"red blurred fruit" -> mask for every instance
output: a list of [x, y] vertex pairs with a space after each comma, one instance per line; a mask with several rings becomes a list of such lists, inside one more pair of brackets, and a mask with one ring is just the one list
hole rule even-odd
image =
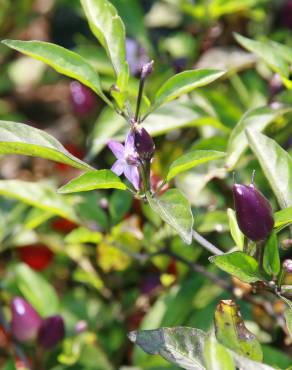
[[34, 245], [30, 245], [18, 248], [17, 251], [18, 255], [22, 262], [26, 263], [28, 265], [33, 269], [37, 271], [41, 271], [43, 270], [52, 262], [54, 254], [53, 253], [49, 248], [44, 245], [40, 244], [36, 244]]
[[97, 102], [96, 96], [89, 88], [83, 85], [76, 81], [74, 81], [70, 84], [71, 102], [72, 106], [75, 114], [80, 117], [84, 117], [88, 115], [93, 112], [96, 106], [96, 100]]
[[60, 232], [65, 233], [65, 234], [70, 232], [77, 227], [77, 225], [71, 221], [63, 218], [59, 217], [52, 222], [52, 228], [56, 231]]

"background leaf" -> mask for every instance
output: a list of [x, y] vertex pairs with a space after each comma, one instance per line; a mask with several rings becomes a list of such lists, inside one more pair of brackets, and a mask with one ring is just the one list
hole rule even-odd
[[227, 211], [227, 216], [228, 214], [230, 232], [232, 237], [234, 241], [236, 246], [240, 248], [240, 250], [243, 250], [244, 242], [244, 235], [239, 228], [234, 210], [230, 208], [228, 208]]
[[91, 171], [81, 175], [78, 177], [73, 179], [62, 187], [58, 189], [58, 193], [63, 193], [61, 194], [80, 192], [85, 191], [89, 191], [97, 189], [108, 189], [113, 188], [122, 190], [126, 190], [126, 186], [122, 182], [118, 176], [110, 170], [105, 169], [101, 170]]
[[193, 218], [190, 206], [188, 201], [185, 197], [179, 190], [175, 189], [170, 189], [161, 196], [159, 197], [153, 197], [148, 193], [147, 197], [149, 204], [154, 211], [158, 213], [163, 220], [175, 229], [182, 238], [187, 244], [190, 244], [192, 240], [192, 236]]
[[209, 258], [209, 261], [214, 264], [222, 270], [234, 276], [243, 281], [248, 283], [255, 282], [261, 279], [258, 266], [258, 262], [252, 257], [242, 252], [239, 251], [237, 252], [226, 253], [218, 256], [213, 256]]
[[19, 289], [23, 295], [28, 301], [38, 312], [42, 317], [46, 317], [58, 313], [59, 303], [58, 298], [54, 289], [39, 273], [37, 273], [25, 264], [21, 263], [16, 266], [15, 269], [16, 284]]
[[118, 76], [121, 71], [126, 60], [125, 41], [125, 29], [122, 21], [113, 5], [108, 0], [80, 0], [92, 31], [106, 51], [111, 60], [113, 66], [117, 76]]
[[106, 102], [109, 102], [107, 98], [102, 92], [99, 77], [97, 73], [91, 65], [83, 58], [79, 55], [58, 45], [41, 41], [29, 41], [5, 40], [1, 42], [15, 50], [32, 57], [45, 63], [53, 68], [58, 72], [79, 81], [90, 88]]
[[169, 181], [178, 174], [188, 170], [201, 164], [224, 157], [225, 153], [217, 151], [209, 150], [196, 150], [194, 151], [188, 152], [184, 154], [173, 162], [170, 167], [167, 176], [167, 181]]
[[276, 196], [281, 208], [286, 208], [292, 205], [292, 189], [291, 185], [292, 181], [292, 158], [284, 149], [273, 140], [262, 134], [251, 130], [246, 130], [248, 141], [251, 148], [259, 161], [264, 173], [272, 188], [274, 193]]
[[69, 165], [83, 170], [88, 171], [93, 169], [91, 166], [77, 158], [67, 151], [60, 142], [50, 135], [43, 131], [25, 124], [6, 121], [0, 121], [0, 154], [19, 154], [44, 158]]

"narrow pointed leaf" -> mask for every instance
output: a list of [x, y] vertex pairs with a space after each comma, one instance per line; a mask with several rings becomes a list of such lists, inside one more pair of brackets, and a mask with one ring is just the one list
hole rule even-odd
[[256, 259], [242, 252], [234, 252], [230, 253], [226, 253], [221, 255], [209, 257], [209, 261], [214, 264], [220, 269], [232, 275], [245, 282], [250, 283], [255, 282], [262, 279], [260, 275], [258, 263]]
[[263, 266], [267, 274], [274, 276], [278, 275], [280, 271], [280, 260], [278, 244], [276, 234], [273, 232], [268, 239], [265, 245], [264, 250]]
[[10, 198], [19, 200], [25, 203], [35, 207], [49, 212], [52, 214], [61, 216], [74, 222], [78, 222], [78, 218], [74, 211], [74, 209], [69, 202], [65, 198], [60, 195], [56, 194], [56, 189], [49, 185], [45, 183], [40, 183], [30, 182], [19, 180], [0, 180], [0, 195], [6, 196]]
[[217, 151], [211, 150], [197, 150], [186, 153], [173, 162], [170, 167], [167, 176], [167, 181], [170, 181], [174, 177], [181, 173], [199, 165], [204, 163], [224, 157], [225, 153]]
[[93, 169], [90, 165], [75, 157], [63, 147], [61, 143], [53, 137], [45, 132], [25, 124], [6, 121], [0, 121], [0, 154], [18, 154], [44, 158], [69, 165], [73, 167], [88, 171]]
[[53, 68], [58, 72], [79, 81], [90, 88], [105, 101], [109, 101], [102, 92], [99, 77], [97, 73], [91, 65], [82, 57], [76, 53], [55, 44], [41, 41], [28, 41], [8, 40], [4, 40], [1, 42], [13, 49], [43, 62]]
[[282, 209], [292, 206], [292, 189], [291, 185], [292, 181], [292, 158], [285, 150], [272, 139], [260, 133], [250, 130], [246, 130], [247, 139], [252, 150], [259, 161], [265, 175], [268, 180], [279, 203]]
[[41, 316], [46, 317], [58, 313], [59, 301], [57, 295], [54, 289], [47, 281], [43, 276], [33, 270], [25, 264], [21, 263], [16, 266], [15, 271], [16, 280], [16, 284], [18, 288], [26, 299], [38, 312]]
[[258, 361], [262, 361], [263, 355], [260, 344], [254, 335], [246, 328], [238, 306], [231, 300], [221, 300], [217, 306], [215, 313], [215, 331], [217, 340], [226, 347], [234, 351], [240, 355], [245, 356], [252, 360]]
[[117, 76], [118, 76], [121, 71], [126, 60], [125, 41], [125, 27], [114, 6], [108, 0], [80, 0], [89, 23], [89, 25], [92, 31], [106, 51], [111, 60], [113, 66]]
[[204, 332], [198, 329], [186, 327], [175, 327], [173, 328], [162, 328], [154, 330], [133, 331], [129, 333], [129, 339], [134, 343], [140, 346], [146, 353], [154, 355], [158, 354], [168, 361], [181, 367], [187, 370], [205, 370], [204, 361], [204, 343], [206, 336]]
[[103, 169], [105, 170], [90, 171], [72, 180], [60, 188], [58, 189], [58, 193], [63, 193], [61, 194], [80, 192], [84, 191], [88, 191], [98, 189], [108, 189], [113, 188], [122, 190], [126, 190], [126, 185], [121, 181], [119, 177], [110, 170]]
[[199, 69], [197, 70], [191, 70], [182, 72], [175, 75], [168, 79], [161, 87], [158, 91], [155, 97], [154, 106], [152, 109], [155, 109], [162, 104], [170, 101], [174, 99], [183, 94], [187, 93], [196, 88], [204, 86], [208, 84], [221, 77], [225, 72], [223, 71], [208, 69]]
[[226, 160], [226, 165], [229, 170], [233, 169], [242, 154], [248, 147], [248, 142], [245, 133], [245, 129], [252, 127], [253, 130], [260, 132], [262, 131], [278, 117], [279, 117], [292, 109], [289, 108], [283, 108], [273, 109], [269, 107], [260, 107], [247, 111], [242, 117], [237, 124], [233, 129], [230, 135], [228, 142]]
[[185, 197], [179, 190], [175, 189], [170, 189], [161, 196], [159, 197], [152, 197], [149, 193], [147, 196], [148, 201], [151, 208], [160, 215], [161, 218], [167, 223], [174, 228], [184, 241], [188, 244], [190, 244], [192, 240], [192, 236], [193, 218], [189, 202]]

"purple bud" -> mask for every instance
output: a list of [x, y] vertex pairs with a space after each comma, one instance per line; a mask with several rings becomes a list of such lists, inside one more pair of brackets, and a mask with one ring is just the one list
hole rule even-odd
[[35, 339], [37, 335], [39, 329], [41, 325], [42, 319], [33, 307], [26, 301], [20, 297], [14, 297], [11, 303], [12, 322], [11, 320], [11, 331], [15, 338], [21, 342], [29, 341]]
[[146, 130], [142, 127], [138, 125], [136, 125], [133, 130], [134, 132], [134, 142], [136, 152], [138, 153], [141, 159], [146, 160], [150, 160], [153, 156], [155, 150], [155, 146], [154, 142], [152, 138]]
[[49, 349], [53, 347], [58, 344], [61, 340], [63, 340], [65, 333], [64, 323], [63, 318], [59, 315], [54, 315], [56, 316], [51, 316], [43, 320], [38, 335], [38, 343], [43, 347], [47, 349]]
[[84, 320], [80, 320], [82, 321], [78, 321], [75, 326], [75, 332], [78, 334], [82, 333], [86, 331], [88, 327], [87, 322]]
[[147, 76], [151, 74], [153, 70], [153, 66], [154, 62], [153, 60], [149, 62], [144, 65], [143, 66], [141, 72], [141, 80], [144, 80]]
[[274, 225], [272, 210], [268, 200], [252, 185], [247, 185], [233, 184], [233, 195], [237, 221], [240, 229], [247, 238], [254, 241], [258, 241], [266, 239], [272, 230]]
[[282, 264], [284, 270], [288, 273], [292, 273], [292, 260], [290, 259], [286, 259], [285, 261], [284, 259], [283, 266]]

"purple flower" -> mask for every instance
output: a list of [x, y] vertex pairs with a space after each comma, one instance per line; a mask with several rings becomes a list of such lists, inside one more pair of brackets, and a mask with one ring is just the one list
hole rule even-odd
[[139, 46], [138, 42], [133, 39], [127, 38], [126, 41], [126, 54], [131, 73], [134, 75], [136, 75], [140, 73], [143, 66], [143, 65], [149, 61], [149, 59], [145, 50], [145, 49]]
[[63, 318], [59, 315], [54, 315], [56, 316], [51, 316], [43, 320], [40, 328], [38, 334], [38, 343], [43, 347], [47, 349], [49, 349], [53, 347], [59, 343], [64, 338], [65, 332], [64, 322]]
[[36, 311], [27, 301], [20, 297], [14, 297], [11, 303], [11, 312], [12, 316], [11, 327], [11, 331], [15, 338], [21, 342], [24, 342], [32, 340], [36, 338], [39, 328], [41, 325], [42, 319]]
[[123, 173], [130, 183], [134, 186], [137, 191], [140, 187], [140, 179], [138, 167], [139, 163], [139, 157], [135, 149], [134, 140], [134, 134], [132, 130], [128, 134], [124, 145], [118, 142], [112, 140], [108, 144], [108, 146], [115, 156], [117, 160], [113, 165], [111, 169], [113, 172], [119, 176]]
[[283, 263], [283, 267], [286, 272], [291, 273], [292, 273], [292, 260], [290, 259], [286, 259]]

